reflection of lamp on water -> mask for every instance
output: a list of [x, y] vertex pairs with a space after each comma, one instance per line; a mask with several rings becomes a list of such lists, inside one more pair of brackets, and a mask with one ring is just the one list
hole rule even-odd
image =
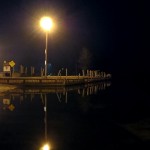
[[45, 139], [47, 142], [47, 97], [45, 93], [44, 99], [45, 97], [44, 101], [45, 99], [45, 104], [44, 108], [45, 116], [44, 120], [45, 124]]
[[45, 93], [44, 98], [44, 104], [45, 102], [44, 106], [44, 110], [45, 114], [44, 112], [44, 117], [45, 131], [45, 140], [46, 144], [40, 149], [43, 150], [50, 150], [50, 146], [47, 139], [47, 97]]
[[50, 148], [48, 144], [45, 144], [42, 148], [42, 150], [50, 150]]

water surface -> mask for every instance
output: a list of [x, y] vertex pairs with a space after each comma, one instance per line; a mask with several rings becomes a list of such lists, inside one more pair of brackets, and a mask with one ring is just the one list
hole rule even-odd
[[27, 150], [25, 149], [39, 150], [43, 144], [47, 142], [51, 145], [51, 149], [58, 150], [72, 150], [76, 149], [80, 150], [95, 149], [113, 149], [144, 148], [149, 146], [150, 138], [150, 123], [149, 99], [148, 95], [139, 89], [134, 88], [129, 84], [115, 84], [108, 82], [103, 82], [98, 84], [91, 84], [78, 87], [56, 88], [36, 88], [38, 87], [12, 89], [5, 93], [0, 93], [0, 149], [5, 150]]

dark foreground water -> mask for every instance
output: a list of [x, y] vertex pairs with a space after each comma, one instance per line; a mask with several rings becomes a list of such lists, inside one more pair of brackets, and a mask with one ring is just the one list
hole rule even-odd
[[0, 94], [0, 150], [40, 150], [42, 145], [47, 142], [48, 142], [52, 150], [77, 150], [116, 149], [120, 150], [125, 149], [138, 149], [136, 148], [145, 149], [150, 149], [150, 109], [149, 96], [147, 92], [129, 83], [124, 83], [114, 84], [109, 82], [107, 83], [102, 83], [94, 85], [88, 85], [80, 87], [73, 87], [65, 89], [46, 89], [30, 88], [13, 90]]

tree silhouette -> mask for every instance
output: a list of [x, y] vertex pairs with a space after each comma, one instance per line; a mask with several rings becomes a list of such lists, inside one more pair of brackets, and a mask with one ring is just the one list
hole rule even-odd
[[79, 66], [79, 69], [86, 70], [90, 68], [92, 56], [91, 52], [86, 48], [85, 47], [83, 48], [82, 49], [79, 55], [78, 66], [79, 64], [78, 68]]

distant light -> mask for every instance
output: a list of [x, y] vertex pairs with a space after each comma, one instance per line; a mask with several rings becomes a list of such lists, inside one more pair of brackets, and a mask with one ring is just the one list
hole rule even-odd
[[47, 17], [43, 17], [42, 19], [41, 17], [40, 23], [41, 27], [46, 31], [50, 31], [53, 26], [53, 22], [51, 18]]
[[42, 150], [50, 150], [50, 146], [47, 144], [43, 146]]

